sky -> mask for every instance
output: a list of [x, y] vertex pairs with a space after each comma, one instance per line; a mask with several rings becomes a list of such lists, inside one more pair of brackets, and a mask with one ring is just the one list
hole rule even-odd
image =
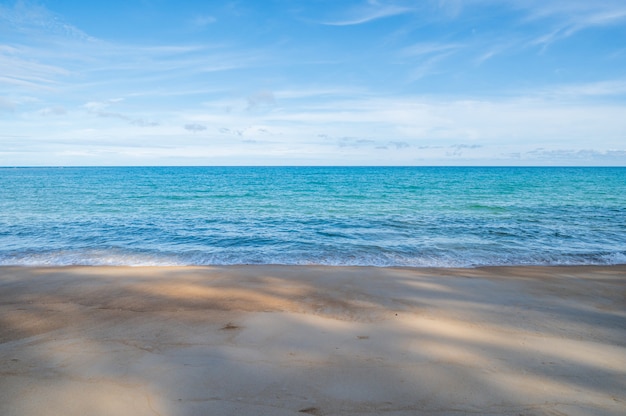
[[171, 165], [599, 165], [626, 166], [626, 0], [285, 0], [198, 1], [140, 0], [75, 1], [63, 0], [0, 0], [0, 166]]

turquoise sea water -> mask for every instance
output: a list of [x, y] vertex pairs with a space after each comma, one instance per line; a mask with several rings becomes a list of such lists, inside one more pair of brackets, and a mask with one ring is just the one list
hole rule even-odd
[[223, 264], [297, 264], [470, 267], [484, 265], [519, 265], [610, 264], [626, 263], [626, 168], [585, 168], [339, 167], [117, 167], [109, 168], [0, 168], [0, 265], [200, 265]]

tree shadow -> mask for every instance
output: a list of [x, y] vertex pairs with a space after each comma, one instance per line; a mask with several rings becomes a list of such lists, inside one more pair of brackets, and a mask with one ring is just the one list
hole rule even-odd
[[542, 415], [577, 414], [616, 415], [626, 412], [626, 267], [428, 269], [349, 267], [230, 266], [226, 267], [152, 268], [38, 268], [0, 267], [0, 413], [6, 415], [45, 414], [131, 414], [135, 415], [258, 414], [286, 415], [381, 414], [491, 414]]

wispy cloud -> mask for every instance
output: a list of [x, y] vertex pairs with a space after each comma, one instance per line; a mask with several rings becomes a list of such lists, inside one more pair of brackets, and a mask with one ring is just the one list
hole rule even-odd
[[133, 125], [143, 127], [154, 127], [159, 125], [159, 123], [154, 121], [148, 121], [142, 118], [133, 117], [119, 112], [109, 111], [108, 108], [113, 104], [123, 101], [123, 99], [112, 99], [102, 102], [96, 102], [94, 101], [86, 103], [84, 107], [88, 112], [103, 118], [111, 118], [123, 120]]
[[527, 11], [526, 21], [545, 21], [549, 23], [551, 28], [548, 32], [533, 39], [529, 44], [540, 45], [546, 47], [555, 42], [569, 37], [579, 32], [590, 28], [611, 26], [626, 21], [626, 4], [620, 0], [608, 0], [599, 2], [582, 0], [571, 0], [569, 1], [537, 1], [517, 2], [516, 6]]
[[427, 76], [438, 72], [437, 66], [440, 62], [444, 60], [453, 54], [453, 52], [445, 52], [431, 56], [425, 60], [421, 62], [414, 68], [410, 71], [409, 80], [412, 82], [416, 81]]
[[606, 0], [595, 2], [584, 0], [556, 0], [552, 1], [534, 0], [518, 0], [513, 3], [515, 7], [527, 10], [529, 19], [557, 18], [566, 21], [583, 26], [612, 24], [624, 18], [624, 12], [626, 6], [622, 0]]
[[466, 46], [458, 43], [430, 42], [420, 42], [404, 48], [399, 51], [398, 56], [414, 67], [410, 72], [409, 76], [409, 80], [413, 82], [439, 71], [438, 64], [454, 54]]
[[443, 52], [448, 53], [448, 52], [457, 50], [463, 47], [463, 45], [458, 43], [447, 43], [425, 42], [421, 42], [404, 48], [400, 51], [402, 56], [411, 57], [417, 57], [425, 55], [438, 54]]
[[[507, 13], [515, 12], [517, 15], [512, 23], [515, 30], [522, 26], [540, 23], [543, 28], [543, 33], [526, 32], [534, 35], [526, 41], [526, 45], [537, 45], [545, 48], [553, 43], [567, 38], [581, 31], [596, 27], [608, 27], [624, 23], [626, 19], [626, 3], [622, 0], [606, 0], [600, 1], [578, 0], [512, 0], [505, 2], [498, 0], [431, 0], [431, 13], [435, 16], [443, 15], [448, 19], [458, 20], [461, 16], [472, 16], [472, 13], [481, 13], [485, 7], [498, 8]], [[508, 38], [511, 33], [502, 33], [500, 38]], [[482, 58], [493, 56], [492, 52], [487, 52]]]
[[81, 30], [65, 21], [62, 17], [52, 12], [43, 6], [31, 1], [20, 0], [15, 2], [13, 6], [0, 5], [0, 22], [4, 22], [4, 24], [11, 27], [18, 28], [20, 32], [30, 34], [51, 36], [60, 36], [83, 40], [90, 40], [94, 39]]
[[491, 44], [487, 45], [487, 50], [483, 52], [474, 60], [474, 65], [479, 66], [499, 55], [513, 50], [517, 47], [519, 47], [519, 42], [516, 40], [510, 39], [504, 43]]
[[341, 19], [321, 22], [326, 25], [339, 26], [346, 26], [363, 24], [380, 19], [404, 14], [413, 12], [416, 10], [412, 7], [401, 6], [385, 1], [370, 0], [365, 4], [348, 11], [345, 18]]
[[21, 47], [19, 48], [6, 48], [0, 49], [0, 82], [10, 85], [14, 85], [25, 86], [36, 89], [52, 89], [59, 78], [71, 76], [71, 71], [57, 65], [45, 64], [31, 57], [36, 56], [32, 48]]
[[[113, 94], [127, 95], [154, 91], [174, 80], [189, 80], [195, 91], [199, 90], [194, 80], [204, 74], [250, 68], [272, 59], [271, 54], [260, 48], [254, 51], [236, 49], [229, 45], [203, 41], [189, 44], [137, 44], [97, 39], [64, 22], [63, 18], [32, 2], [18, 1], [14, 7], [0, 5], [0, 26], [6, 23], [7, 45], [0, 45], [0, 85], [16, 88], [38, 89], [48, 91], [107, 88]], [[196, 18], [195, 23], [207, 25], [216, 19], [211, 16], [201, 15]], [[179, 81], [179, 87], [185, 86]]]
[[[618, 69], [624, 63], [624, 47], [609, 36], [620, 32], [614, 26], [626, 22], [626, 4], [621, 0], [586, 1], [580, 0], [424, 0], [352, 0], [348, 2], [301, 2], [285, 11], [248, 2], [249, 11], [236, 16], [219, 7], [195, 16], [182, 11], [170, 20], [181, 24], [140, 37], [127, 37], [97, 25], [101, 40], [64, 23], [62, 18], [37, 6], [30, 10], [0, 5], [0, 24], [3, 38], [0, 47], [0, 107], [3, 137], [24, 136], [28, 139], [14, 141], [12, 151], [25, 150], [45, 161], [53, 154], [62, 160], [83, 162], [81, 153], [93, 163], [160, 161], [238, 163], [269, 163], [273, 161], [354, 164], [380, 163], [411, 164], [417, 161], [481, 161], [490, 158], [548, 161], [621, 160], [626, 164], [624, 144], [626, 80]], [[558, 41], [593, 28], [608, 28], [575, 48], [558, 48]], [[295, 29], [294, 16], [315, 15], [325, 14], [327, 25], [346, 26], [339, 29], [312, 23]], [[250, 24], [265, 19], [273, 24], [241, 34], [228, 27], [231, 23]], [[596, 51], [583, 47], [601, 38], [608, 40]], [[537, 59], [537, 49], [551, 45], [546, 51], [550, 59]], [[7, 155], [0, 163], [17, 163]], [[79, 21], [89, 24], [88, 17], [81, 14]], [[554, 84], [558, 78], [572, 83]], [[211, 30], [210, 41], [202, 29]], [[25, 8], [33, 2], [18, 2]], [[562, 78], [556, 71], [564, 67]]]

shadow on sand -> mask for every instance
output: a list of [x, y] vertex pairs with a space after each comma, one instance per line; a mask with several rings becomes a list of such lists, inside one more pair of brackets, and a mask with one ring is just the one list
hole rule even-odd
[[0, 414], [5, 415], [260, 415], [349, 415], [372, 414], [405, 415], [623, 415], [626, 408], [626, 266], [600, 267], [510, 267], [467, 269], [386, 269], [362, 267], [235, 266], [184, 268], [107, 268], [95, 267], [39, 268], [0, 267]]

